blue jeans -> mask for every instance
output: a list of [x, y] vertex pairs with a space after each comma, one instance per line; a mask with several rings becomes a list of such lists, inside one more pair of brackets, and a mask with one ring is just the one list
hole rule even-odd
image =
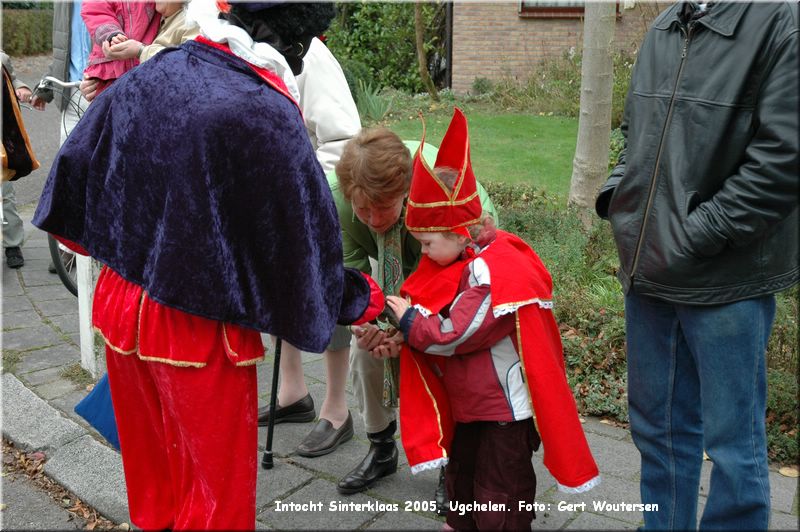
[[700, 529], [767, 530], [770, 504], [765, 423], [766, 397], [765, 352], [775, 312], [775, 297], [767, 296], [724, 305], [700, 306], [678, 304], [631, 294], [626, 297], [626, 322], [629, 413], [633, 440], [641, 455], [641, 477], [640, 486], [642, 503], [658, 504], [658, 512], [644, 512], [645, 529], [695, 529], [700, 475], [704, 448], [713, 464], [707, 501], [700, 523]]

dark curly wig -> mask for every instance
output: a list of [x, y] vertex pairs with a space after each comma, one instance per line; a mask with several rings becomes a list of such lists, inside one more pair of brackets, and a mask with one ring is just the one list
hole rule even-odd
[[252, 35], [251, 30], [261, 22], [266, 23], [274, 33], [278, 35], [284, 43], [300, 42], [321, 35], [329, 26], [335, 15], [335, 5], [331, 2], [306, 3], [296, 2], [287, 2], [254, 12], [240, 3], [231, 3], [231, 14], [239, 21], [231, 20], [241, 26]]

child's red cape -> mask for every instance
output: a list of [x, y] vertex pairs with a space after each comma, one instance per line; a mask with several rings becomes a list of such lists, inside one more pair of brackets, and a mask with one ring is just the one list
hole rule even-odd
[[[491, 276], [492, 309], [496, 316], [514, 312], [516, 319], [516, 339], [538, 429], [544, 448], [544, 464], [558, 482], [560, 490], [570, 492], [584, 492], [600, 483], [599, 472], [582, 429], [573, 397], [566, 378], [560, 334], [552, 312], [552, 281], [549, 273], [533, 250], [517, 236], [497, 230], [497, 238], [480, 252], [480, 257], [487, 263]], [[400, 417], [402, 442], [413, 473], [445, 465], [447, 461], [455, 425], [441, 377], [445, 358], [414, 351], [405, 344], [401, 356], [400, 387]], [[474, 258], [463, 259], [444, 268], [423, 256], [417, 269], [403, 284], [400, 295], [410, 297], [412, 304], [434, 315], [455, 299], [464, 267]]]

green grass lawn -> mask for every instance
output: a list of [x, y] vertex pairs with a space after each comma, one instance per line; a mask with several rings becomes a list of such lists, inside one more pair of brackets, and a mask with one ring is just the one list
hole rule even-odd
[[[469, 124], [471, 156], [474, 171], [478, 180], [514, 183], [523, 182], [566, 200], [569, 190], [577, 133], [577, 120], [558, 116], [544, 116], [505, 112], [491, 112], [465, 109]], [[418, 117], [410, 117], [405, 112], [401, 118], [395, 113], [385, 124], [405, 140], [419, 139], [422, 134], [422, 124]], [[426, 113], [426, 141], [438, 146], [450, 121], [452, 108], [432, 113]]]

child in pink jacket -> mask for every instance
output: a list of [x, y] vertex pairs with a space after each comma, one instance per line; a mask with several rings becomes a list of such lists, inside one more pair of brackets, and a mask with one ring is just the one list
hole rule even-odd
[[84, 74], [84, 78], [95, 78], [99, 80], [97, 95], [116, 79], [139, 63], [137, 58], [120, 60], [109, 59], [104, 52], [104, 42], [108, 47], [131, 38], [148, 45], [153, 41], [159, 29], [160, 15], [156, 12], [154, 2], [142, 2], [131, 0], [118, 1], [102, 0], [84, 0], [81, 9], [81, 15], [91, 36], [93, 45]]

